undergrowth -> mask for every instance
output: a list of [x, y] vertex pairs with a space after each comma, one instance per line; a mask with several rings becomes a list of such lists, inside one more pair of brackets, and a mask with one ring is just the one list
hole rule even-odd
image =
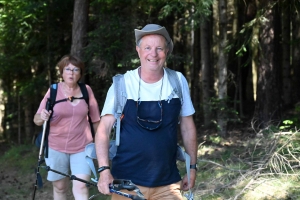
[[254, 200], [281, 199], [300, 199], [299, 183], [300, 165], [299, 156], [300, 146], [299, 142], [300, 138], [300, 132], [282, 132], [274, 133], [270, 134], [258, 134], [255, 138], [242, 141], [238, 139], [230, 141], [221, 138], [218, 144], [211, 142], [210, 145], [205, 145], [205, 142], [199, 146], [198, 157], [198, 175], [196, 185], [194, 189], [195, 199], [203, 199], [208, 200], [212, 199], [233, 200], [241, 199]]
[[27, 173], [33, 170], [35, 165], [37, 165], [38, 157], [38, 151], [36, 147], [31, 145], [15, 145], [17, 146], [13, 146], [6, 151], [3, 156], [0, 157], [0, 161], [2, 164], [2, 168], [15, 168], [17, 169], [19, 173]]
[[[278, 199], [282, 200], [287, 199], [293, 200], [300, 199], [299, 181], [300, 167], [300, 162], [299, 158], [300, 150], [300, 131], [274, 132], [272, 127], [271, 129], [258, 132], [254, 138], [232, 137], [226, 139], [211, 135], [198, 146], [198, 167], [197, 178], [195, 186], [192, 190], [194, 194], [194, 200], [259, 200]], [[37, 165], [39, 151], [35, 146], [29, 145], [21, 145], [17, 146], [13, 146], [3, 154], [0, 158], [1, 165], [0, 170], [5, 172], [6, 169], [15, 169], [18, 174], [27, 177], [31, 177], [30, 182], [35, 181], [35, 174], [34, 170]], [[6, 193], [11, 193], [10, 198], [14, 192], [17, 199], [30, 199], [26, 195], [26, 189], [15, 190], [14, 185], [10, 188], [7, 188]], [[46, 172], [42, 169], [41, 171], [43, 179], [50, 192], [52, 189], [50, 183], [46, 181]], [[178, 162], [178, 166], [182, 175], [185, 174], [185, 162]], [[91, 188], [90, 194], [97, 194], [97, 188]], [[101, 195], [94, 199], [108, 199]]]

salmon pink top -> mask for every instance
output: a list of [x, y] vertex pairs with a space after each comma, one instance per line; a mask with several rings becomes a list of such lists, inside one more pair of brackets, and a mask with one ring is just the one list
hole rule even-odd
[[[49, 147], [57, 151], [70, 154], [79, 152], [84, 151], [85, 146], [93, 141], [90, 126], [87, 115], [89, 110], [89, 114], [93, 123], [100, 121], [100, 117], [98, 105], [93, 93], [92, 89], [87, 85], [86, 85], [89, 96], [89, 107], [84, 99], [80, 99], [78, 103], [74, 105], [69, 101], [60, 102], [54, 105], [53, 112], [52, 116], [50, 120], [50, 130], [48, 140]], [[48, 98], [50, 98], [50, 90], [49, 88], [40, 105], [37, 114], [40, 114], [42, 110], [45, 106]], [[59, 83], [57, 92], [56, 101], [66, 98], [62, 90], [62, 83]]]

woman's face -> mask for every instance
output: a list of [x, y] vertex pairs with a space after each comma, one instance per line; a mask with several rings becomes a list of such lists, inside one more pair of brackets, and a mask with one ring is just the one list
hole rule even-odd
[[73, 84], [77, 84], [77, 83], [81, 77], [81, 70], [80, 68], [75, 66], [70, 63], [70, 64], [64, 67], [62, 77], [65, 83], [72, 85]]

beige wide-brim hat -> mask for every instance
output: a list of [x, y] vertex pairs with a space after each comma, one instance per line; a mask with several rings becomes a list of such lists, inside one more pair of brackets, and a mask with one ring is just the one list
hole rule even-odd
[[159, 26], [161, 25], [153, 24], [148, 24], [142, 29], [141, 30], [135, 29], [135, 34], [136, 44], [137, 46], [138, 42], [142, 37], [146, 35], [157, 34], [161, 35], [165, 37], [167, 41], [169, 49], [168, 54], [169, 56], [172, 52], [173, 50], [173, 44], [172, 40], [169, 35], [165, 27]]

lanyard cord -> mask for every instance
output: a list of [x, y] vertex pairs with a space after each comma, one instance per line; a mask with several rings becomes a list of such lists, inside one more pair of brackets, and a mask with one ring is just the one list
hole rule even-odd
[[[141, 66], [138, 70], [139, 78], [139, 85], [138, 94], [138, 98], [137, 103], [140, 104], [141, 103], [140, 98], [140, 92], [141, 78]], [[160, 108], [162, 106], [161, 103], [162, 105], [161, 100], [162, 93], [163, 83], [164, 76], [163, 74], [161, 88], [159, 98], [159, 102], [160, 100], [159, 104]]]

